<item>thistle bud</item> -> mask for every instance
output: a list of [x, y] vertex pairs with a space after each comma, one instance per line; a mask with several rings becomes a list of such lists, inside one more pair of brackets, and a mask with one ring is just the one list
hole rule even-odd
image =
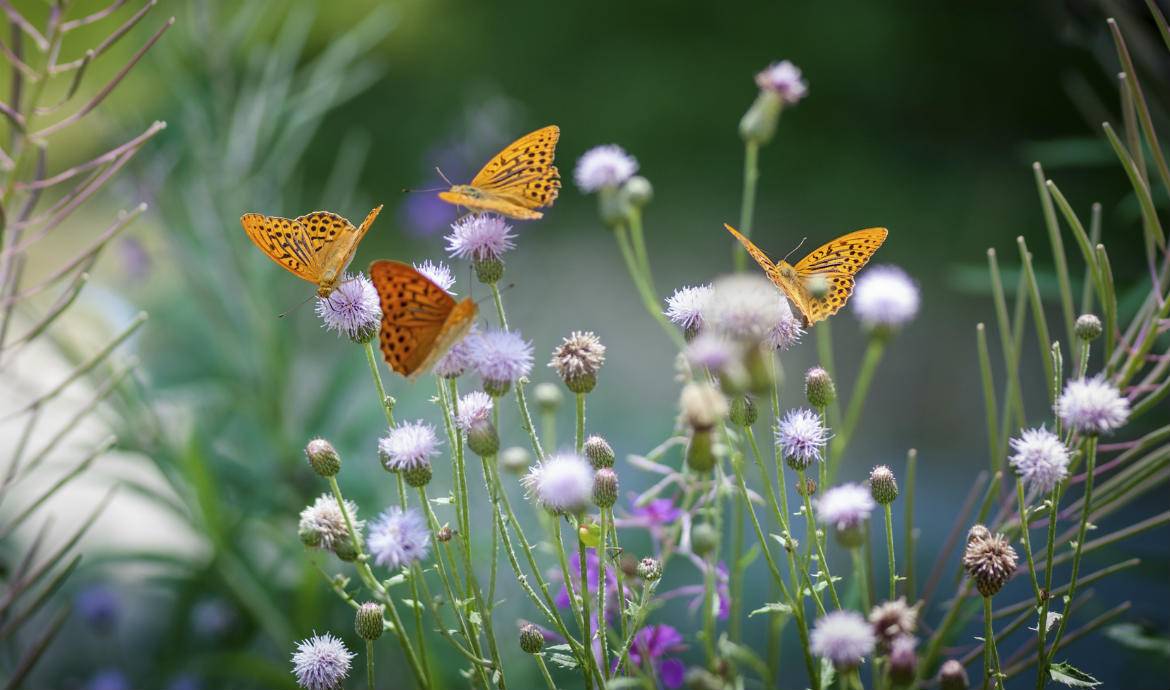
[[499, 451], [499, 437], [495, 425], [486, 420], [472, 425], [467, 429], [467, 443], [472, 452], [481, 457], [492, 457]]
[[871, 495], [877, 503], [885, 505], [893, 502], [898, 494], [898, 488], [894, 474], [888, 466], [880, 465], [873, 468], [869, 478], [869, 484]]
[[473, 267], [477, 278], [482, 284], [491, 285], [498, 283], [502, 277], [504, 270], [504, 264], [499, 258], [484, 258], [473, 260]]
[[595, 470], [599, 470], [603, 468], [612, 468], [615, 463], [615, 454], [609, 443], [602, 436], [594, 435], [587, 438], [584, 443], [583, 450], [585, 455]]
[[618, 188], [608, 187], [600, 190], [598, 197], [599, 209], [599, 215], [606, 226], [613, 229], [623, 224], [628, 220], [630, 209], [628, 198]]
[[596, 471], [594, 475], [592, 494], [595, 505], [602, 509], [611, 508], [616, 502], [618, 494], [618, 478], [615, 472], [609, 468], [601, 468]]
[[639, 578], [649, 582], [655, 581], [661, 578], [662, 574], [662, 568], [661, 564], [658, 560], [651, 558], [643, 558], [639, 563], [636, 571]]
[[969, 686], [969, 680], [966, 672], [962, 664], [958, 660], [950, 659], [943, 663], [939, 673], [939, 684], [940, 690], [968, 690]]
[[647, 205], [653, 199], [653, 188], [650, 182], [646, 178], [639, 175], [635, 175], [626, 182], [623, 188], [623, 194], [630, 205], [636, 208], [641, 208]]
[[340, 469], [341, 463], [339, 455], [333, 446], [325, 439], [318, 438], [312, 440], [306, 445], [305, 454], [312, 469], [319, 475], [326, 478], [336, 476]]
[[973, 538], [969, 536], [968, 543], [962, 559], [963, 566], [976, 585], [981, 595], [985, 597], [993, 597], [1014, 574], [1017, 562], [1017, 555], [1006, 538], [1001, 533], [993, 536], [984, 527], [983, 532], [988, 532], [986, 537], [981, 533]]
[[511, 382], [506, 380], [493, 380], [484, 378], [483, 383], [483, 391], [493, 398], [499, 398], [507, 394], [511, 387]]
[[436, 532], [436, 541], [442, 543], [450, 542], [455, 532], [447, 525], [445, 525]]
[[783, 104], [783, 99], [775, 92], [768, 90], [761, 90], [751, 106], [741, 119], [739, 126], [739, 133], [742, 140], [760, 145], [765, 144], [771, 141], [775, 134]]
[[506, 470], [515, 474], [520, 474], [526, 471], [531, 463], [532, 457], [528, 450], [519, 446], [513, 446], [504, 450], [500, 456], [500, 465]]
[[680, 407], [684, 418], [689, 426], [698, 431], [710, 431], [728, 412], [727, 401], [719, 390], [709, 383], [689, 383], [683, 389], [680, 396]]
[[815, 367], [808, 370], [805, 377], [805, 390], [808, 401], [814, 408], [821, 409], [826, 408], [836, 397], [836, 392], [834, 382], [826, 370], [820, 367]]
[[918, 659], [915, 651], [916, 641], [913, 636], [906, 635], [897, 638], [892, 642], [889, 657], [889, 677], [897, 685], [905, 685], [911, 683], [916, 676]]
[[426, 462], [404, 469], [401, 474], [406, 483], [410, 486], [416, 488], [425, 487], [431, 480], [433, 473], [430, 462]]
[[520, 647], [525, 652], [529, 654], [536, 654], [542, 651], [544, 644], [544, 636], [539, 627], [530, 623], [525, 625], [520, 629], [519, 638]]
[[357, 633], [363, 640], [372, 641], [377, 639], [382, 635], [384, 628], [383, 616], [384, 608], [382, 604], [374, 602], [367, 602], [360, 605], [355, 615], [355, 628]]
[[730, 421], [737, 426], [746, 428], [752, 426], [758, 418], [758, 409], [753, 400], [750, 396], [737, 396], [731, 399], [729, 417]]
[[534, 389], [534, 397], [538, 407], [542, 413], [552, 413], [556, 411], [562, 403], [564, 396], [559, 387], [551, 383], [544, 382], [537, 385]]
[[745, 355], [744, 364], [748, 377], [748, 390], [758, 395], [763, 395], [771, 392], [776, 384], [775, 372], [780, 370], [769, 361], [773, 356], [772, 351], [761, 346], [747, 348]]
[[692, 431], [691, 437], [686, 450], [686, 461], [689, 468], [698, 473], [705, 473], [711, 471], [716, 463], [713, 445], [713, 433], [709, 430], [696, 430]]
[[691, 546], [692, 550], [696, 555], [705, 556], [716, 550], [719, 542], [719, 534], [713, 526], [705, 522], [701, 522], [694, 525], [691, 531]]
[[307, 547], [314, 548], [321, 546], [322, 542], [322, 535], [320, 531], [309, 525], [301, 525], [298, 530], [298, 535], [303, 545]]
[[1074, 329], [1076, 336], [1086, 342], [1092, 341], [1101, 336], [1103, 332], [1103, 327], [1100, 319], [1095, 314], [1083, 314], [1077, 318]]
[[342, 539], [335, 542], [332, 547], [332, 550], [339, 559], [345, 562], [352, 562], [357, 559], [358, 555], [357, 549], [353, 542], [349, 539]]

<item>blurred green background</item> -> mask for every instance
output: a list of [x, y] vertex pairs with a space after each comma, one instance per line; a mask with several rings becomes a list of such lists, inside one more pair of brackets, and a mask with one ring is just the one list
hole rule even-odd
[[[354, 261], [443, 259], [442, 231], [456, 213], [403, 189], [435, 186], [434, 166], [465, 179], [492, 153], [522, 133], [553, 122], [563, 129], [557, 157], [566, 187], [543, 221], [518, 224], [518, 249], [507, 257], [509, 319], [536, 345], [536, 381], [554, 379], [543, 365], [553, 346], [572, 329], [594, 330], [609, 348], [609, 360], [590, 402], [589, 430], [606, 435], [621, 455], [646, 452], [671, 432], [677, 393], [670, 343], [642, 310], [610, 234], [597, 220], [594, 198], [581, 195], [571, 181], [575, 160], [594, 144], [619, 143], [635, 156], [656, 192], [645, 218], [658, 292], [707, 280], [730, 269], [731, 244], [720, 224], [738, 220], [744, 152], [735, 127], [755, 95], [754, 73], [776, 59], [791, 59], [805, 71], [810, 96], [784, 113], [776, 140], [762, 151], [755, 240], [773, 255], [784, 255], [807, 236], [806, 249], [855, 228], [884, 224], [892, 233], [874, 262], [899, 264], [919, 280], [923, 313], [895, 342], [881, 368], [842, 477], [858, 480], [877, 462], [901, 469], [907, 448], [920, 450], [920, 571], [924, 573], [973, 477], [987, 462], [974, 336], [976, 322], [994, 320], [985, 279], [985, 249], [996, 246], [1014, 284], [1015, 236], [1026, 235], [1047, 284], [1051, 263], [1030, 163], [1039, 159], [1082, 213], [1096, 200], [1104, 204], [1104, 236], [1116, 265], [1142, 271], [1136, 207], [1097, 125], [1118, 118], [1112, 53], [1099, 5], [1086, 2], [905, 3], [479, 2], [444, 0], [254, 3], [162, 0], [154, 16], [175, 15], [176, 25], [136, 70], [94, 130], [75, 133], [77, 147], [95, 154], [160, 118], [169, 129], [139, 157], [108, 203], [149, 202], [152, 211], [99, 274], [106, 289], [89, 306], [111, 318], [143, 306], [153, 317], [136, 346], [147, 367], [141, 401], [129, 403], [128, 449], [142, 453], [140, 480], [161, 475], [164, 499], [149, 499], [183, 526], [174, 549], [123, 544], [86, 571], [85, 583], [109, 582], [121, 616], [112, 631], [72, 629], [42, 671], [47, 687], [92, 687], [95, 668], [117, 669], [139, 688], [161, 688], [184, 678], [208, 688], [284, 687], [292, 641], [329, 628], [350, 637], [350, 616], [308, 562], [295, 537], [296, 512], [324, 488], [303, 464], [299, 448], [315, 434], [333, 439], [347, 460], [341, 483], [370, 517], [391, 499], [391, 484], [375, 462], [374, 441], [383, 429], [359, 349], [322, 331], [308, 306], [277, 320], [311, 292], [248, 245], [236, 218], [249, 210], [293, 217], [321, 206], [355, 219], [380, 202], [387, 206]], [[1165, 633], [1166, 549], [1153, 538], [1124, 543], [1095, 561], [1139, 554], [1143, 568], [1104, 587], [1088, 610], [1135, 599], [1130, 619]], [[1166, 657], [1139, 655], [1100, 638], [1069, 647], [1070, 659], [1095, 651], [1090, 669], [1110, 687], [1152, 687], [1140, 682], [1167, 670]], [[864, 341], [848, 309], [832, 321], [842, 385], [850, 385]], [[392, 380], [399, 418], [434, 417], [431, 385]], [[1025, 348], [1030, 421], [1047, 416], [1035, 348]], [[1108, 4], [1142, 46], [1154, 38], [1135, 3]], [[811, 335], [781, 360], [793, 383], [817, 360]], [[769, 599], [763, 567], [757, 562], [744, 605], [748, 611]], [[95, 68], [111, 75], [146, 36], [140, 31]], [[496, 622], [534, 614], [511, 586]], [[488, 296], [455, 261], [461, 295]], [[661, 619], [694, 629], [693, 618], [680, 604]], [[622, 473], [623, 491], [650, 484], [629, 467]], [[381, 653], [386, 682], [398, 657], [388, 641]], [[505, 414], [505, 443], [520, 443], [519, 427]], [[799, 385], [788, 385], [784, 404], [801, 404]], [[514, 677], [536, 671], [516, 654]]]

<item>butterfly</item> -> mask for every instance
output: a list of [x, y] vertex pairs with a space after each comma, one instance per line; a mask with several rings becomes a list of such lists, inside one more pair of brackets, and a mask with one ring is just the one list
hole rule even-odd
[[[776, 264], [751, 241], [728, 224], [724, 224], [725, 228], [739, 240], [772, 281], [800, 311], [805, 328], [833, 315], [843, 307], [851, 294], [854, 286], [854, 276], [866, 264], [888, 236], [888, 229], [879, 227], [865, 229], [846, 234], [814, 250], [794, 265], [782, 260]], [[814, 296], [809, 283], [823, 279], [824, 295]]]
[[251, 241], [274, 261], [298, 277], [317, 285], [317, 296], [328, 297], [338, 285], [360, 242], [381, 210], [380, 205], [371, 210], [359, 227], [355, 227], [350, 221], [334, 213], [319, 211], [291, 219], [252, 213], [241, 216], [241, 223]]
[[451, 186], [450, 190], [439, 193], [439, 198], [449, 203], [482, 212], [494, 212], [516, 219], [539, 219], [544, 215], [535, 209], [552, 205], [558, 195], [561, 185], [559, 174], [553, 163], [560, 132], [559, 127], [551, 125], [527, 134], [514, 142], [490, 160], [468, 184]]
[[476, 303], [469, 298], [457, 303], [451, 295], [411, 266], [397, 261], [377, 260], [370, 265], [369, 274], [379, 296], [383, 316], [379, 336], [380, 349], [387, 364], [393, 371], [412, 379], [425, 372], [470, 331], [478, 310]]

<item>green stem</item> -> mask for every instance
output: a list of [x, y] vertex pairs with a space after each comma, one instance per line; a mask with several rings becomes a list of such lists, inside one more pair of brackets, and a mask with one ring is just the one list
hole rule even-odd
[[610, 667], [608, 654], [606, 606], [607, 602], [607, 555], [606, 546], [609, 523], [609, 509], [600, 509], [601, 532], [598, 550], [599, 576], [597, 599], [597, 609], [598, 631], [601, 661], [601, 673], [603, 678], [608, 679], [610, 675]]
[[494, 303], [501, 328], [505, 331], [509, 330], [502, 299], [502, 296], [497, 283], [491, 283], [490, 286]]
[[844, 453], [856, 429], [873, 376], [885, 350], [887, 336], [875, 332], [870, 336], [860, 369], [851, 393], [844, 420], [839, 432], [833, 439], [833, 461], [829, 469], [829, 482], [833, 481]]
[[1002, 690], [1002, 678], [992, 622], [991, 597], [983, 597], [984, 623], [984, 640], [985, 659], [984, 664], [985, 668], [984, 681], [985, 687], [989, 684]]
[[906, 555], [905, 560], [905, 591], [907, 600], [911, 602], [916, 601], [915, 579], [915, 565], [914, 502], [916, 487], [917, 449], [909, 449], [907, 456], [904, 511], [904, 550]]
[[684, 349], [686, 345], [685, 340], [678, 330], [669, 321], [663, 313], [658, 299], [651, 286], [647, 285], [640, 269], [629, 239], [626, 227], [620, 224], [613, 230], [628, 271], [647, 311], [660, 325], [679, 350]]
[[731, 640], [736, 643], [740, 643], [742, 638], [741, 631], [741, 612], [742, 608], [738, 603], [742, 601], [743, 580], [745, 568], [741, 564], [743, 557], [745, 545], [744, 518], [744, 505], [745, 497], [738, 493], [735, 498], [734, 511], [734, 521], [732, 527], [732, 566], [730, 581], [730, 598], [732, 602], [737, 602], [731, 608], [728, 628]]
[[[837, 609], [843, 608], [836, 590], [829, 568], [821, 539], [816, 535], [815, 520], [809, 493], [804, 490], [803, 494], [806, 517], [810, 525], [810, 529], [813, 533], [812, 541], [820, 561], [819, 565], [822, 575], [826, 581], [832, 599]], [[800, 476], [802, 485], [806, 484], [805, 472], [801, 469]]]
[[374, 649], [372, 640], [366, 640], [366, 663], [367, 681], [369, 690], [375, 690], [376, 686], [374, 668]]
[[[1087, 436], [1084, 442], [1084, 452], [1086, 457], [1084, 494], [1082, 498], [1082, 509], [1076, 544], [1074, 548], [1068, 591], [1064, 598], [1064, 607], [1051, 648], [1047, 655], [1049, 659], [1054, 657], [1062, 641], [1070, 617], [1069, 610], [1076, 592], [1078, 581], [1081, 558], [1083, 552], [1089, 517], [1092, 507], [1095, 468], [1096, 464], [1097, 435]], [[1044, 627], [1044, 620], [1039, 624]]]
[[543, 678], [549, 690], [558, 690], [550, 674], [542, 654], [533, 655], [541, 672]]
[[866, 562], [863, 549], [859, 547], [850, 548], [850, 552], [854, 568], [854, 577], [859, 593], [861, 608], [862, 612], [868, 612], [871, 608], [870, 598], [867, 584], [868, 580]]
[[394, 402], [388, 397], [378, 368], [376, 356], [374, 352], [372, 341], [366, 343], [364, 348], [371, 373], [374, 382], [379, 396], [379, 403], [382, 407], [389, 427], [394, 427], [395, 425], [392, 411]]
[[[818, 324], [814, 330], [818, 356], [820, 366], [828, 373], [831, 380], [836, 381], [836, 370], [832, 344], [831, 320], [827, 320]], [[827, 409], [828, 426], [835, 428], [841, 423], [840, 395], [834, 397]]]
[[1027, 562], [1034, 594], [1038, 604], [1041, 600], [1041, 593], [1036, 572], [1030, 540], [1029, 517], [1025, 499], [1023, 480], [1017, 477], [1016, 489], [1019, 517], [1020, 517], [1021, 533]]
[[1046, 546], [1045, 579], [1038, 621], [1037, 672], [1036, 689], [1043, 690], [1047, 680], [1047, 663], [1046, 646], [1047, 620], [1052, 594], [1052, 582], [1053, 564], [1056, 541], [1056, 528], [1059, 512], [1058, 508], [1061, 495], [1061, 488], [1059, 484], [1053, 489], [1049, 501], [1048, 529]]
[[897, 584], [897, 574], [895, 560], [894, 542], [892, 518], [892, 511], [890, 503], [883, 504], [885, 520], [886, 544], [888, 556], [889, 586], [889, 600], [893, 601], [896, 597]]
[[[743, 193], [741, 205], [740, 220], [738, 230], [747, 238], [751, 238], [757, 186], [759, 175], [758, 162], [759, 142], [750, 140], [745, 143], [745, 150], [743, 180]], [[742, 272], [746, 267], [746, 252], [740, 243], [736, 242], [733, 249], [733, 260], [735, 271]]]
[[576, 420], [575, 449], [578, 454], [582, 453], [585, 433], [585, 395], [581, 393], [577, 393], [575, 397], [576, 399]]

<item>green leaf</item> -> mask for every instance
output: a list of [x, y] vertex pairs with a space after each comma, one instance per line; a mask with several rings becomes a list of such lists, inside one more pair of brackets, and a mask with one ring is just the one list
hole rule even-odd
[[1104, 632], [1106, 636], [1125, 647], [1136, 650], [1154, 652], [1163, 656], [1170, 657], [1170, 640], [1165, 637], [1161, 637], [1143, 629], [1139, 625], [1132, 623], [1120, 623], [1107, 627]]
[[820, 682], [820, 690], [830, 690], [834, 683], [836, 676], [836, 670], [832, 663], [827, 658], [821, 658]]
[[759, 544], [755, 544], [738, 560], [738, 567], [741, 569], [745, 569], [751, 565], [759, 556], [761, 552]]
[[766, 603], [763, 607], [762, 607], [750, 612], [748, 616], [750, 618], [760, 614], [771, 614], [776, 613], [788, 615], [792, 613], [792, 607], [786, 604], [778, 602]]
[[549, 660], [558, 666], [565, 669], [575, 669], [578, 665], [578, 664], [575, 658], [564, 654], [556, 653], [549, 655]]
[[1050, 666], [1049, 671], [1051, 678], [1055, 681], [1070, 687], [1076, 687], [1091, 688], [1102, 684], [1093, 677], [1075, 668], [1066, 662], [1061, 662]]

